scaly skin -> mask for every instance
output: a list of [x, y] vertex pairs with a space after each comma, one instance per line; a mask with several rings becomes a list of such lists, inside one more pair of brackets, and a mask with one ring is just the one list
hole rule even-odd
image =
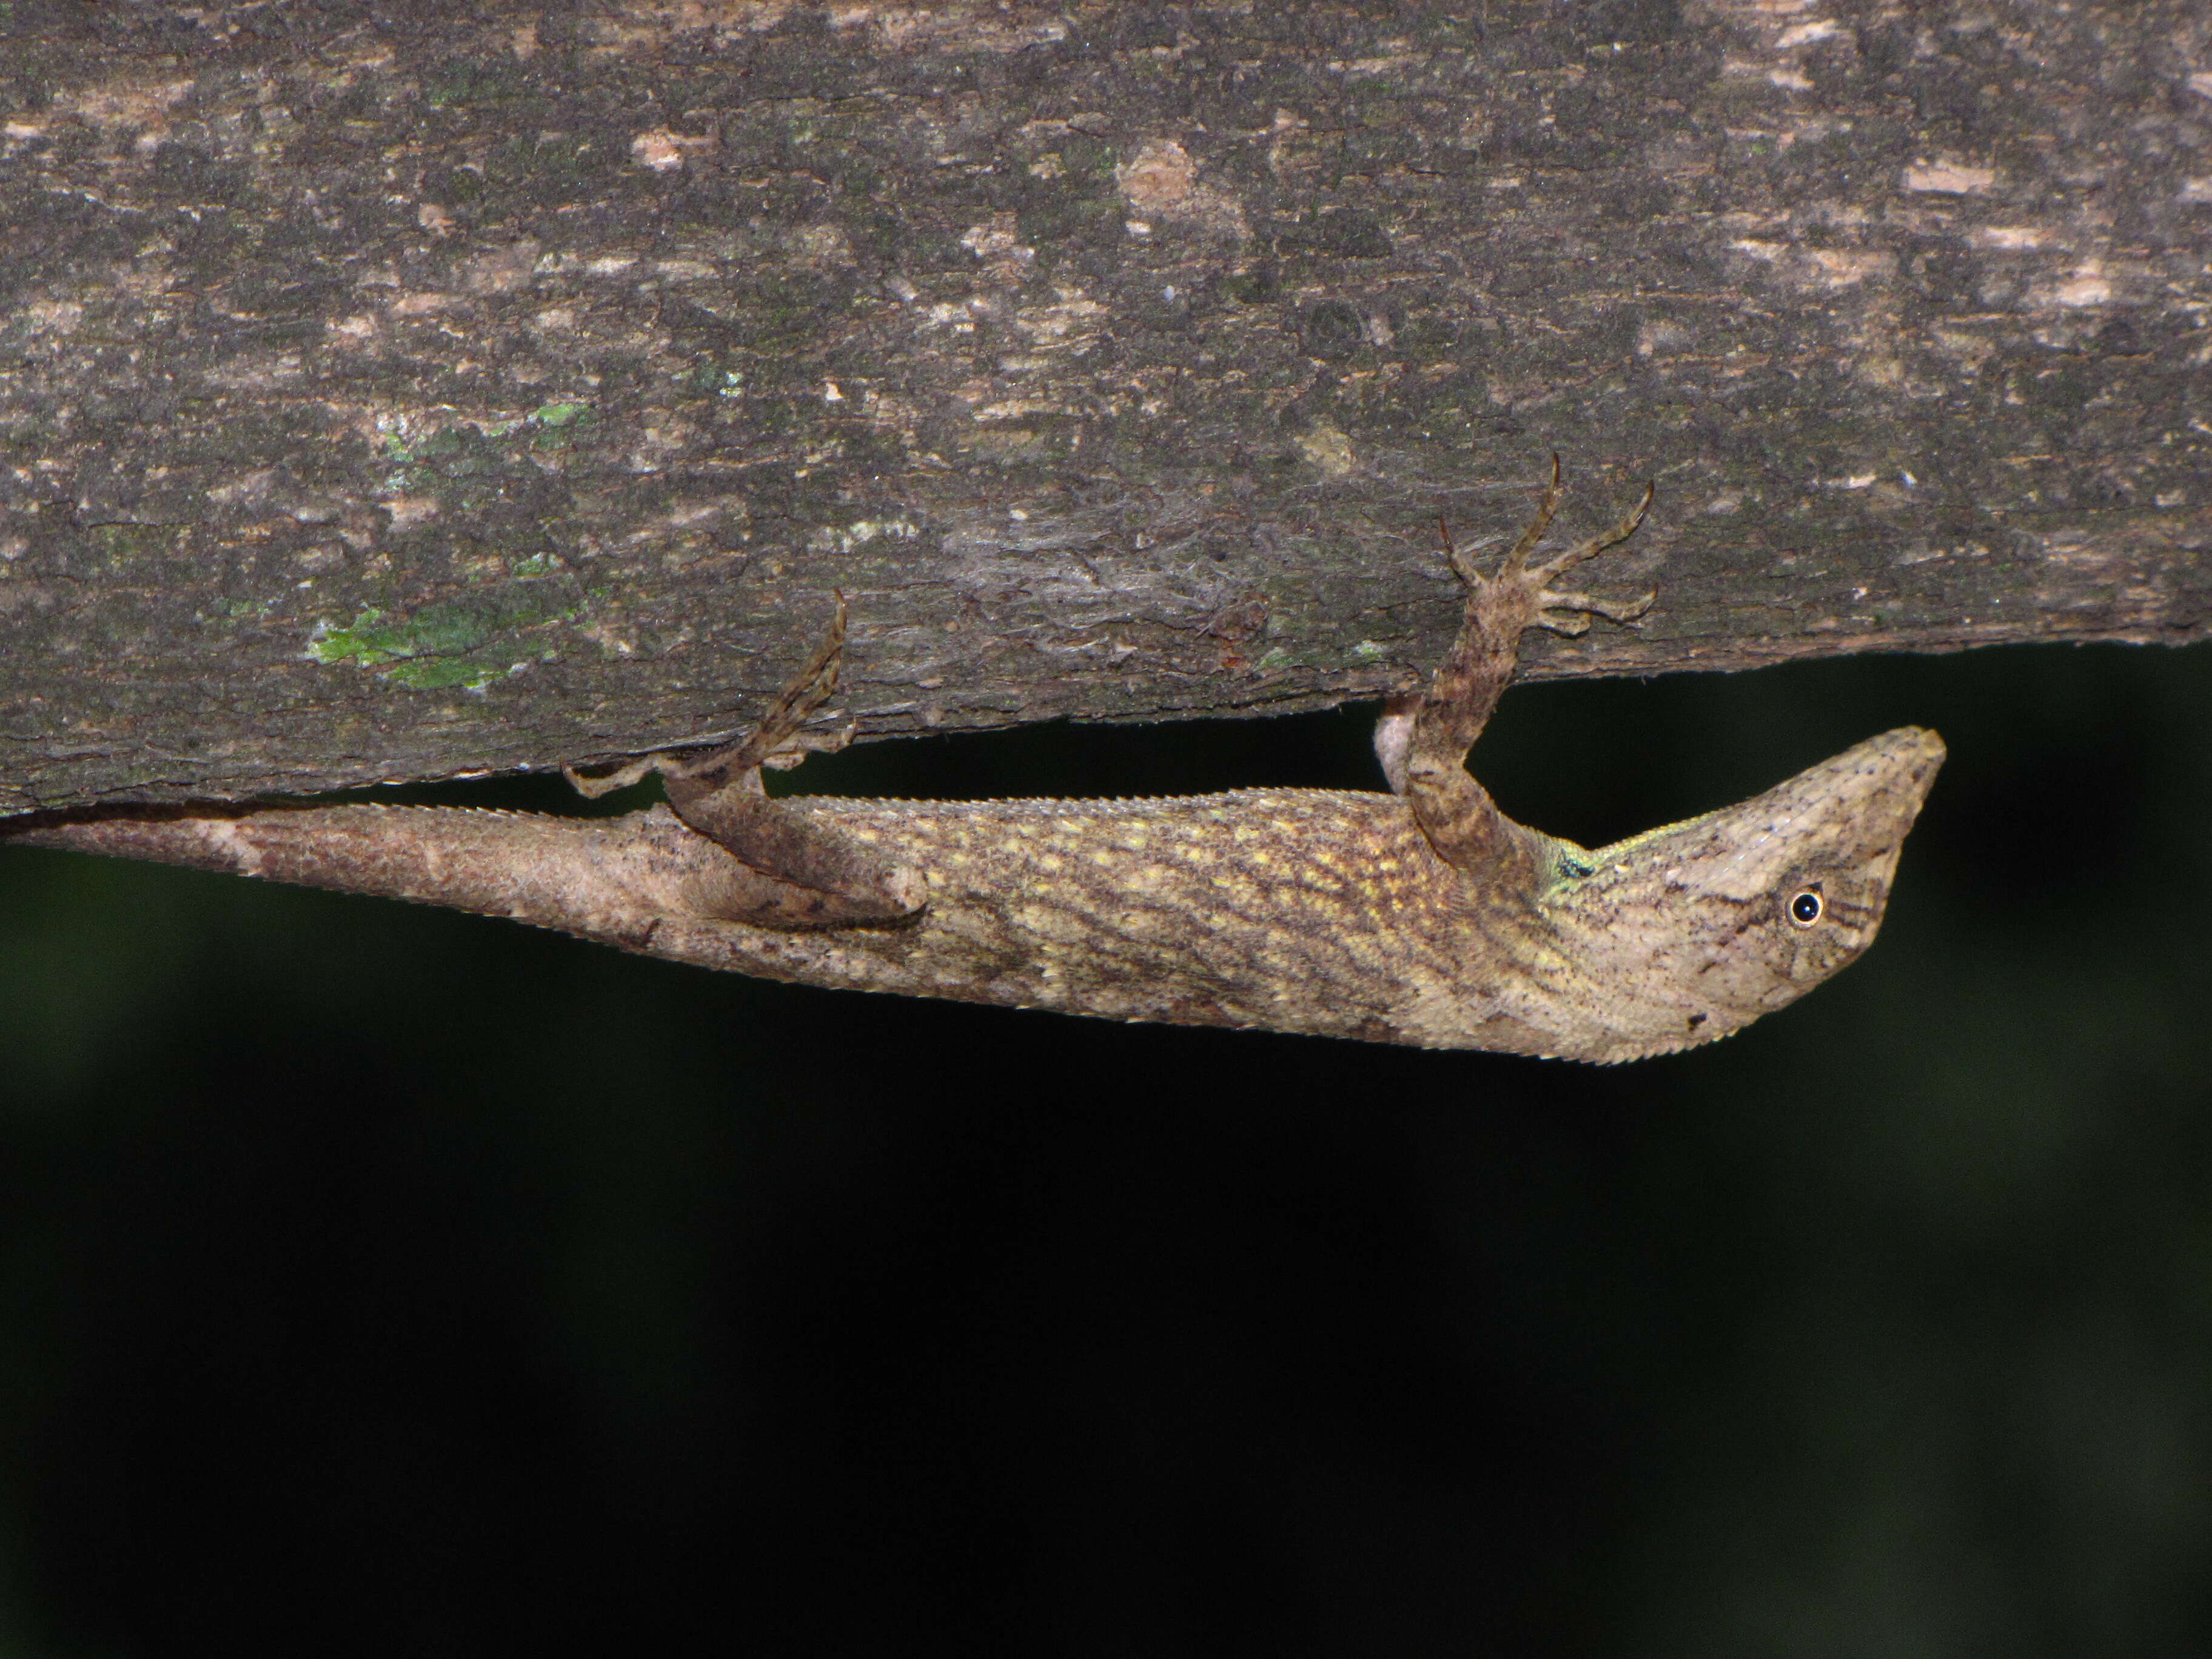
[[507, 915], [656, 957], [824, 987], [893, 992], [1117, 1018], [1249, 1028], [1613, 1062], [1669, 1052], [1722, 1036], [1802, 994], [1862, 953], [1878, 929], [1900, 848], [1944, 754], [1934, 733], [1908, 726], [1871, 739], [1743, 804], [1592, 852], [1507, 820], [1460, 763], [1508, 680], [1523, 629], [1640, 611], [1549, 590], [1548, 581], [1634, 531], [1642, 506], [1608, 536], [1531, 569], [1526, 562], [1558, 499], [1557, 465], [1535, 523], [1492, 577], [1478, 576], [1445, 544], [1470, 591], [1461, 639], [1425, 693], [1393, 702], [1376, 742], [1396, 793], [1273, 789], [1160, 800], [933, 802], [764, 797], [758, 768], [789, 758], [802, 720], [834, 685], [842, 622], [754, 737], [701, 759], [641, 762], [668, 773], [671, 806], [599, 821], [439, 808], [295, 807], [102, 814], [1, 831], [21, 843], [139, 857]]

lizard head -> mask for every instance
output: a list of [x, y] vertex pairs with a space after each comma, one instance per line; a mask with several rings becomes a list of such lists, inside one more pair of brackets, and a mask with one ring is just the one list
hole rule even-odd
[[1583, 1002], [1593, 1026], [1580, 1057], [1611, 1062], [1680, 1049], [1726, 1035], [1802, 995], [1862, 954], [1879, 929], [1901, 847], [1946, 752], [1934, 732], [1905, 726], [1869, 739], [1740, 805], [1583, 854], [1568, 848], [1541, 905], [1598, 981]]

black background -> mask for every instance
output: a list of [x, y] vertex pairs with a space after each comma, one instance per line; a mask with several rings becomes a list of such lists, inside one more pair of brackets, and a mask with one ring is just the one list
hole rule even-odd
[[[1511, 814], [1591, 843], [1743, 797], [1888, 725], [1933, 724], [1952, 745], [1872, 955], [1799, 1006], [1695, 1054], [1612, 1070], [1259, 1036], [1144, 1028], [793, 989], [644, 962], [500, 922], [37, 851], [0, 853], [0, 1648], [52, 1655], [153, 1653], [276, 1639], [310, 1652], [455, 1653], [687, 1640], [783, 1652], [902, 1653], [953, 1640], [978, 1653], [2165, 1654], [2212, 1638], [2212, 1289], [2211, 653], [2039, 647], [1513, 693], [1475, 761]], [[1261, 783], [1374, 785], [1366, 710], [1283, 722], [1066, 731], [872, 746], [797, 774], [808, 789], [921, 794], [1174, 793]], [[446, 797], [557, 806], [560, 787], [524, 781]]]

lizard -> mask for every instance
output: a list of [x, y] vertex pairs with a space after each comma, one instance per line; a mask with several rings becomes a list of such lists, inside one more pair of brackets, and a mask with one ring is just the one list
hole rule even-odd
[[1636, 532], [1653, 490], [1601, 536], [1536, 562], [1563, 491], [1558, 457], [1532, 520], [1492, 573], [1478, 570], [1440, 516], [1446, 559], [1465, 588], [1458, 635], [1426, 684], [1387, 701], [1374, 742], [1389, 792], [1273, 787], [1157, 799], [923, 801], [767, 795], [761, 774], [839, 743], [804, 729], [836, 688], [847, 633], [843, 596], [826, 637], [755, 729], [711, 752], [662, 751], [596, 778], [563, 769], [586, 795], [663, 775], [664, 802], [604, 820], [451, 807], [260, 805], [46, 815], [0, 825], [0, 841], [151, 860], [500, 915], [656, 957], [816, 986], [897, 993], [1115, 1018], [1251, 1029], [1611, 1063], [1674, 1052], [1723, 1037], [1800, 997], [1862, 954], [1880, 927], [1900, 849], [1946, 751], [1934, 732], [1908, 726], [1869, 739], [1747, 801], [1592, 850], [1513, 822], [1464, 763], [1512, 675], [1528, 629], [1580, 634], [1597, 617], [1633, 626], [1655, 596], [1623, 603], [1551, 586]]

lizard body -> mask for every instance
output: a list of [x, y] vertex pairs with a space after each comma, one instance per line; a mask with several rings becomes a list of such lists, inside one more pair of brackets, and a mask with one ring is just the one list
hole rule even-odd
[[1392, 793], [1275, 788], [1158, 800], [924, 802], [765, 796], [758, 769], [792, 758], [803, 721], [834, 684], [842, 622], [754, 735], [696, 762], [653, 757], [588, 793], [658, 769], [667, 775], [670, 805], [604, 821], [441, 808], [272, 807], [101, 815], [24, 828], [13, 839], [432, 902], [552, 927], [643, 954], [815, 985], [927, 995], [1119, 1018], [1253, 1028], [1612, 1062], [1672, 1051], [1725, 1035], [1808, 990], [1861, 953], [1877, 931], [1901, 844], [1944, 753], [1934, 733], [1906, 727], [1875, 738], [1741, 805], [1591, 851], [1512, 823], [1466, 772], [1462, 759], [1510, 678], [1524, 629], [1638, 613], [1544, 584], [1634, 531], [1642, 506], [1608, 536], [1531, 569], [1527, 562], [1558, 498], [1557, 468], [1535, 520], [1494, 577], [1477, 575], [1445, 544], [1470, 593], [1462, 632], [1426, 691], [1393, 700], [1376, 732]]

